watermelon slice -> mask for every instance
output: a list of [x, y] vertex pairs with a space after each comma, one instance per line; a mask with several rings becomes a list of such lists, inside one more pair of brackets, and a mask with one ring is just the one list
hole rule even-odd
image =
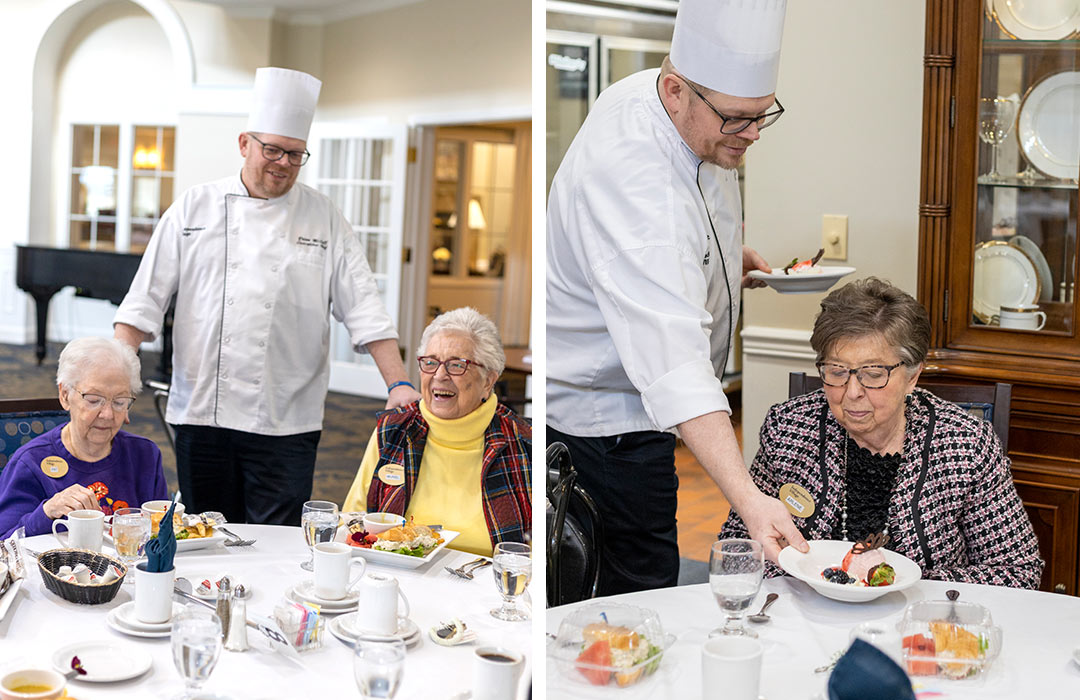
[[[600, 640], [587, 647], [577, 658], [577, 662], [598, 667], [610, 667], [612, 659], [610, 645], [607, 640]], [[592, 685], [605, 685], [609, 682], [612, 671], [599, 668], [584, 668], [579, 666], [578, 669]]]

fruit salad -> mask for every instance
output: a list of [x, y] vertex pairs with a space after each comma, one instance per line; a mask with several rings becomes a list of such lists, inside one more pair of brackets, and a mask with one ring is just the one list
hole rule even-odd
[[845, 556], [840, 566], [826, 568], [820, 573], [824, 580], [841, 585], [868, 586], [874, 587], [891, 585], [895, 579], [895, 570], [886, 561], [881, 549], [889, 540], [888, 534], [878, 533], [856, 543]]

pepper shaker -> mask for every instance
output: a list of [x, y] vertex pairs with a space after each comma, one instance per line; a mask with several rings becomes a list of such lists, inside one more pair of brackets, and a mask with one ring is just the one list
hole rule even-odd
[[230, 615], [231, 611], [230, 607], [232, 598], [231, 583], [228, 576], [224, 576], [218, 583], [218, 590], [216, 604], [216, 613], [221, 623], [222, 637], [224, 640], [230, 628]]

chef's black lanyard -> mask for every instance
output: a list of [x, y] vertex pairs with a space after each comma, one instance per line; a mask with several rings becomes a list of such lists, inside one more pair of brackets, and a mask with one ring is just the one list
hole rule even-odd
[[725, 341], [725, 348], [724, 361], [721, 368], [721, 379], [726, 368], [731, 348], [732, 336], [737, 320], [733, 318], [733, 300], [729, 280], [726, 269], [726, 262], [722, 248], [719, 242], [709, 207], [700, 182], [700, 169], [704, 162], [699, 160], [696, 172], [696, 184], [707, 215], [713, 240], [716, 244], [721, 261], [723, 277], [728, 296], [728, 303], [729, 307], [727, 337]]

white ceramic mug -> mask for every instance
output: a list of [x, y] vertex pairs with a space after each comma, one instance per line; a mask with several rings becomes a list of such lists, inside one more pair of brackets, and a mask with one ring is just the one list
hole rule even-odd
[[[66, 683], [64, 677], [55, 671], [43, 669], [26, 669], [7, 673], [0, 680], [0, 700], [52, 700], [59, 697], [64, 690]], [[29, 686], [41, 686], [49, 689], [35, 692], [17, 692], [15, 688], [25, 688]]]
[[511, 700], [516, 697], [519, 679], [524, 666], [524, 657], [518, 653], [501, 647], [480, 647], [474, 652], [473, 667], [472, 700]]
[[[408, 601], [395, 578], [383, 574], [373, 573], [362, 578], [359, 587], [360, 598], [362, 602], [356, 613], [356, 627], [367, 632], [385, 635], [396, 634], [398, 627], [398, 617], [409, 617], [410, 609]], [[403, 603], [403, 610], [399, 612], [398, 599]]]
[[758, 700], [759, 692], [763, 647], [759, 641], [748, 637], [731, 636], [708, 639], [702, 649], [702, 699], [710, 700]]
[[[361, 579], [366, 568], [366, 561], [362, 558], [352, 558], [352, 546], [337, 542], [327, 542], [314, 545], [313, 550], [314, 588], [316, 596], [328, 600], [340, 600], [345, 598], [351, 588]], [[350, 566], [360, 564], [360, 572], [353, 580], [349, 579]]]
[[999, 327], [1004, 328], [1031, 330], [1040, 330], [1045, 326], [1047, 317], [1045, 313], [1039, 310], [1038, 305], [1022, 305], [1018, 306], [1001, 306], [999, 313]]
[[[52, 524], [52, 533], [64, 548], [79, 548], [100, 552], [102, 548], [104, 521], [104, 515], [102, 511], [92, 510], [73, 510], [62, 518], [54, 520]], [[61, 525], [68, 529], [66, 541], [56, 529]]]
[[135, 566], [135, 617], [142, 622], [151, 624], [168, 622], [171, 617], [175, 575], [175, 567], [167, 572], [150, 572], [145, 569], [146, 561]]

